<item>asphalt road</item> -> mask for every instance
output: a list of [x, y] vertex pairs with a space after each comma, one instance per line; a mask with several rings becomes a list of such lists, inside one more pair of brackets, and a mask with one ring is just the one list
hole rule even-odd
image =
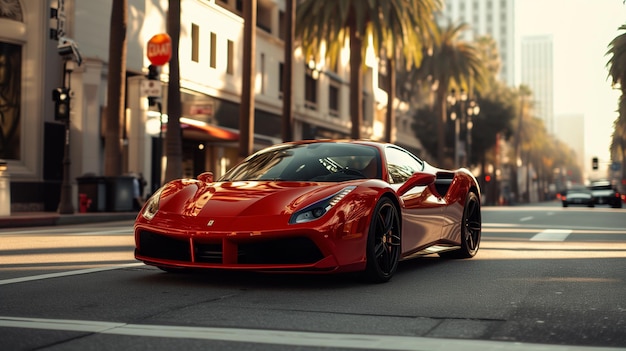
[[133, 261], [132, 222], [123, 222], [0, 230], [0, 347], [4, 350], [302, 350], [594, 350], [626, 349], [626, 209], [558, 207], [558, 202], [539, 207], [483, 208], [483, 240], [478, 255], [472, 260], [444, 260], [434, 257], [402, 262], [398, 274], [387, 284], [367, 285], [349, 275], [323, 276], [275, 275], [244, 273], [217, 273], [169, 274]]

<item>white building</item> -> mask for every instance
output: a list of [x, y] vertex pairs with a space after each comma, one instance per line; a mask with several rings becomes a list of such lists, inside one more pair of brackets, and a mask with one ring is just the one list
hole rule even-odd
[[[576, 160], [582, 171], [587, 174], [591, 171], [591, 158], [585, 155], [585, 137], [584, 114], [560, 114], [556, 116], [555, 122], [555, 133], [559, 139], [569, 146], [576, 154]], [[584, 160], [590, 160], [587, 162]]]
[[[112, 1], [40, 0], [6, 0], [0, 11], [0, 54], [10, 53], [14, 78], [12, 86], [17, 107], [3, 114], [17, 116], [11, 128], [3, 128], [1, 158], [7, 159], [11, 183], [11, 207], [13, 211], [54, 210], [59, 203], [65, 133], [64, 124], [55, 120], [51, 91], [62, 86], [71, 87], [70, 157], [71, 161], [69, 176], [72, 182], [74, 207], [78, 198], [77, 177], [87, 174], [102, 177], [104, 160], [103, 116], [107, 105], [107, 89], [109, 30]], [[241, 0], [181, 0], [180, 69], [183, 110], [183, 174], [190, 177], [209, 169], [219, 176], [238, 160], [238, 138], [239, 108], [242, 80], [243, 25]], [[128, 0], [126, 110], [122, 136], [124, 172], [142, 173], [152, 189], [158, 185], [159, 168], [158, 137], [148, 133], [146, 126], [160, 115], [148, 104], [144, 83], [149, 63], [146, 54], [147, 42], [153, 35], [166, 32], [167, 1]], [[327, 138], [346, 138], [350, 131], [348, 50], [335, 70], [327, 67], [321, 61], [311, 65], [296, 49], [293, 73], [294, 117], [294, 139]], [[281, 82], [283, 61], [285, 0], [259, 0], [257, 9], [255, 112], [255, 149], [281, 141]], [[366, 60], [367, 69], [364, 78], [364, 137], [374, 139], [383, 138], [386, 93], [378, 87], [378, 63], [372, 54]], [[63, 76], [63, 62], [57, 50], [57, 28], [77, 43], [83, 60], [80, 66], [70, 65], [71, 73]], [[409, 111], [403, 104], [398, 104], [397, 140], [400, 145], [420, 152], [420, 144], [411, 132]], [[163, 85], [162, 111], [167, 115], [166, 97], [169, 66], [164, 65], [159, 78]], [[50, 18], [51, 13], [60, 15], [58, 20]]]
[[554, 96], [553, 40], [551, 35], [542, 35], [540, 36], [531, 36], [522, 38], [521, 49], [521, 83], [528, 86], [531, 89], [533, 98], [533, 109], [536, 113], [538, 118], [542, 119], [549, 134], [555, 134], [554, 108], [553, 104]]
[[498, 46], [502, 65], [501, 66], [500, 79], [511, 86], [515, 86], [515, 18], [514, 14], [515, 4], [514, 0], [445, 0], [445, 6], [442, 14], [444, 18], [455, 23], [466, 23], [471, 26], [471, 30], [460, 39], [471, 41], [482, 36], [489, 36], [494, 39]]

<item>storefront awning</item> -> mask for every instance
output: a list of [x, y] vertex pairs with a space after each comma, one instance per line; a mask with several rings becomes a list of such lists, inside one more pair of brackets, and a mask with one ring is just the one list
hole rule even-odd
[[234, 131], [213, 125], [208, 124], [204, 123], [195, 123], [189, 124], [181, 121], [181, 127], [185, 136], [186, 137], [194, 139], [206, 140], [215, 141], [239, 141], [239, 135], [238, 131]]

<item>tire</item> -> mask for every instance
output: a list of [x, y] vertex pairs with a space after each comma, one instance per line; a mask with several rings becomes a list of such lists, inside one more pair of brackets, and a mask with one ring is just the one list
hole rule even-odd
[[400, 221], [398, 209], [390, 199], [383, 197], [377, 204], [374, 210], [369, 228], [366, 250], [366, 268], [363, 275], [366, 280], [373, 283], [383, 283], [389, 281], [397, 269], [401, 251], [401, 244]]
[[439, 253], [440, 257], [456, 259], [462, 259], [471, 258], [475, 256], [479, 249], [481, 237], [482, 224], [480, 202], [478, 196], [473, 192], [469, 192], [466, 200], [461, 223], [461, 248], [457, 250]]

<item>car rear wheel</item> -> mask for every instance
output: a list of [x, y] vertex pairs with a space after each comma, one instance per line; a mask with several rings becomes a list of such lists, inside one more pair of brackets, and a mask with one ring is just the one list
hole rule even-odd
[[376, 205], [369, 228], [366, 256], [367, 261], [366, 268], [364, 275], [369, 282], [380, 283], [388, 281], [393, 275], [397, 269], [401, 250], [400, 221], [398, 211], [396, 207], [390, 199], [386, 198], [382, 198]]
[[461, 248], [457, 250], [440, 253], [440, 256], [446, 258], [470, 258], [475, 256], [478, 251], [481, 238], [482, 223], [481, 214], [480, 201], [477, 195], [473, 192], [469, 192], [467, 196], [461, 223]]

